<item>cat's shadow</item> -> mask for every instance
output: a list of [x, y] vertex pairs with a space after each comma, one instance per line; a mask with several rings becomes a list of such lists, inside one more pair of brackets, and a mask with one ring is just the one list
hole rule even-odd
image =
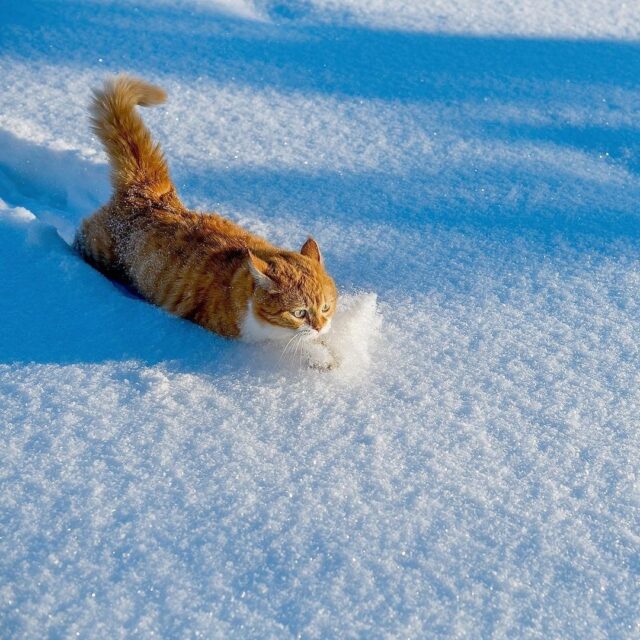
[[0, 337], [0, 363], [68, 364], [134, 361], [149, 365], [164, 363], [173, 370], [222, 372], [248, 368], [259, 370], [268, 368], [267, 356], [262, 354], [258, 345], [242, 345], [215, 335], [190, 322], [173, 316], [146, 302], [129, 289], [109, 280], [85, 263], [50, 224], [41, 221], [23, 210], [0, 206], [0, 242], [3, 246], [3, 259], [0, 263], [0, 316], [3, 322]]
[[[21, 256], [14, 247], [11, 272], [0, 268], [0, 309], [3, 316], [3, 330], [0, 336], [0, 364], [54, 364], [58, 365], [120, 363], [129, 362], [147, 366], [160, 364], [175, 372], [220, 375], [249, 371], [257, 375], [273, 372], [274, 368], [283, 373], [298, 368], [296, 363], [278, 359], [274, 350], [258, 345], [248, 345], [220, 337], [190, 322], [172, 315], [148, 303], [128, 289], [96, 272], [59, 238], [53, 228], [34, 222], [40, 228], [29, 230], [26, 242], [33, 243]], [[0, 217], [0, 239], [21, 246], [14, 229], [8, 229]], [[41, 256], [33, 255], [34, 250], [43, 250], [43, 243], [48, 246]]]

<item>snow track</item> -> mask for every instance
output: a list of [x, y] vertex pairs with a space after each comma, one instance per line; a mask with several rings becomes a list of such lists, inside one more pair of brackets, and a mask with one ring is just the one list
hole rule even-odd
[[[605, 3], [560, 3], [555, 23], [540, 7], [521, 20], [511, 3], [447, 3], [426, 9], [400, 2], [57, 2], [51, 0], [0, 7], [0, 199], [0, 637], [413, 638], [636, 638], [640, 630], [640, 304], [639, 53], [636, 22]], [[225, 341], [128, 295], [83, 263], [66, 245], [79, 221], [108, 196], [107, 170], [84, 115], [90, 87], [123, 68], [166, 86], [169, 103], [144, 115], [166, 150], [180, 193], [191, 207], [217, 210], [286, 246], [299, 246], [309, 232], [318, 239], [354, 322], [336, 325], [335, 346], [351, 355], [348, 367], [326, 374], [306, 370], [269, 349]], [[611, 42], [570, 39], [594, 34], [611, 36]]]

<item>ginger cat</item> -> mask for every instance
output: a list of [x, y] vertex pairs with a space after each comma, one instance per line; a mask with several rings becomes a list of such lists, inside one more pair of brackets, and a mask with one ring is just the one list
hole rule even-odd
[[[92, 124], [110, 159], [113, 194], [110, 201], [82, 223], [76, 237], [75, 245], [85, 260], [109, 277], [125, 283], [150, 302], [223, 336], [254, 341], [267, 339], [312, 340], [328, 332], [336, 306], [337, 291], [333, 280], [325, 271], [319, 246], [312, 238], [307, 239], [299, 253], [280, 249], [216, 214], [201, 214], [187, 210], [178, 198], [163, 154], [152, 138], [135, 107], [160, 104], [166, 99], [162, 89], [128, 76], [120, 76], [105, 83], [103, 91], [95, 91], [92, 107]], [[309, 352], [312, 366], [329, 367], [334, 363], [330, 352], [318, 342]]]

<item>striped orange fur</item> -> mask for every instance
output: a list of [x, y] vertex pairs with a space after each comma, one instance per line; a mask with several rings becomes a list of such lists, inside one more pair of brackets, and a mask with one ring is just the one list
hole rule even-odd
[[152, 303], [224, 336], [252, 339], [274, 335], [286, 337], [297, 332], [314, 338], [327, 330], [336, 306], [337, 292], [334, 282], [325, 270], [319, 247], [310, 237], [298, 253], [280, 249], [219, 215], [198, 213], [187, 210], [178, 198], [164, 157], [136, 110], [136, 105], [149, 106], [164, 102], [164, 92], [159, 88], [129, 76], [120, 76], [106, 83], [103, 90], [95, 91], [92, 109], [92, 127], [105, 147], [111, 163], [113, 191], [111, 200], [82, 223], [76, 237], [76, 246], [84, 258], [107, 276], [125, 282]]

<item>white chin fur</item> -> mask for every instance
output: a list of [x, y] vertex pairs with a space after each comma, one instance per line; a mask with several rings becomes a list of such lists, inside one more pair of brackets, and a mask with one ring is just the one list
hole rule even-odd
[[253, 310], [252, 301], [248, 303], [247, 311], [241, 327], [241, 340], [248, 342], [281, 341], [290, 339], [296, 331], [294, 330], [276, 326], [263, 322], [257, 318]]

